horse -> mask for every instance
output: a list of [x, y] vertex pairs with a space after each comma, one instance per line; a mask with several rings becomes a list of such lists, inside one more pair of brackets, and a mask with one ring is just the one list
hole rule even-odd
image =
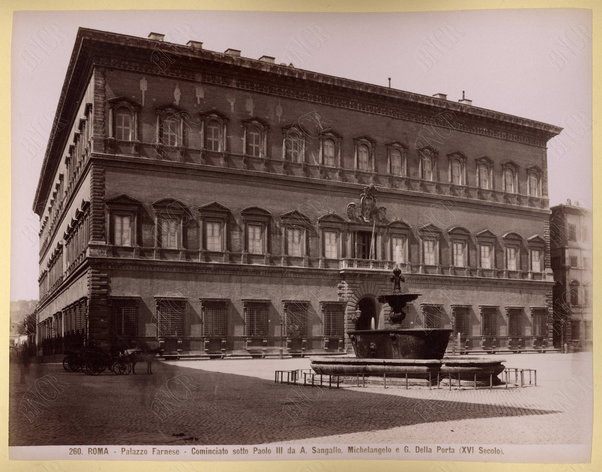
[[161, 351], [160, 347], [151, 348], [148, 346], [143, 347], [138, 347], [138, 348], [126, 351], [129, 356], [132, 367], [132, 374], [136, 374], [135, 369], [136, 364], [142, 362], [146, 362], [146, 374], [152, 374], [152, 363], [155, 358]]

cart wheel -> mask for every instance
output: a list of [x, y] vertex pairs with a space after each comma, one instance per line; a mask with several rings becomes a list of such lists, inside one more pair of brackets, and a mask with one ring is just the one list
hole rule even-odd
[[111, 367], [111, 369], [115, 375], [124, 375], [129, 373], [128, 364], [122, 360], [116, 360]]
[[78, 356], [71, 356], [68, 360], [68, 366], [71, 372], [77, 372], [81, 370], [82, 368], [82, 359]]

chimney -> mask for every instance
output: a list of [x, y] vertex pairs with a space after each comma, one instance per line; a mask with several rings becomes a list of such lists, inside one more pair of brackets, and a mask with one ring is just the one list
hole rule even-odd
[[224, 54], [234, 57], [240, 57], [241, 53], [241, 51], [236, 49], [229, 48], [225, 50]]
[[459, 101], [459, 103], [470, 105], [472, 104], [472, 100], [468, 99], [465, 98], [465, 92], [463, 89], [462, 93], [462, 97]]
[[264, 55], [259, 58], [259, 61], [269, 63], [275, 63], [275, 57]]
[[446, 100], [447, 98], [447, 94], [441, 93], [437, 93], [432, 96], [435, 98], [442, 99]]
[[148, 38], [153, 40], [160, 41], [164, 41], [164, 39], [165, 35], [163, 34], [152, 32], [150, 34], [149, 32]]
[[199, 50], [201, 50], [203, 47], [203, 42], [191, 40], [190, 40], [185, 44], [192, 49]]
[[572, 205], [571, 199], [567, 199], [566, 202], [567, 205], [570, 206]]

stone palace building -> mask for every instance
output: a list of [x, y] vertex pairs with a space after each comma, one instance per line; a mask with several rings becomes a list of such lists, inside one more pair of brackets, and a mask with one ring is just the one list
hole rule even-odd
[[450, 349], [461, 351], [512, 351], [552, 349], [553, 329], [551, 260], [546, 145], [561, 129], [555, 126], [473, 106], [470, 100], [451, 101], [442, 94], [427, 96], [317, 73], [277, 63], [273, 57], [245, 58], [239, 50], [207, 51], [198, 40], [183, 45], [168, 43], [156, 32], [144, 38], [80, 28], [61, 93], [33, 206], [40, 219], [40, 300], [37, 310], [39, 353], [49, 354], [75, 348], [92, 339], [105, 349], [157, 339], [167, 352], [208, 356], [331, 353], [349, 351], [347, 329], [388, 326], [388, 308], [377, 301], [377, 296], [391, 289], [390, 274], [396, 264], [403, 270], [409, 291], [423, 294], [409, 309], [404, 327], [451, 327], [454, 331]]

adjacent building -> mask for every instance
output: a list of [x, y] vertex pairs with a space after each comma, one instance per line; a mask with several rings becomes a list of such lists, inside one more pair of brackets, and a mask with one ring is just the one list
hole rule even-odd
[[552, 348], [553, 324], [546, 144], [562, 130], [551, 125], [473, 106], [470, 100], [451, 101], [442, 94], [426, 96], [299, 69], [275, 62], [274, 57], [245, 58], [239, 50], [207, 51], [198, 40], [180, 46], [153, 32], [147, 39], [80, 28], [68, 68], [35, 197], [34, 209], [40, 218], [40, 302], [37, 309], [39, 352], [48, 353], [74, 348], [91, 339], [107, 349], [158, 339], [167, 351], [215, 355], [335, 353], [348, 351], [347, 329], [388, 325], [387, 310], [376, 297], [391, 289], [390, 274], [396, 264], [404, 271], [407, 290], [423, 294], [410, 308], [404, 325], [453, 328], [452, 348], [460, 351], [543, 350]]
[[592, 307], [591, 303], [592, 273], [592, 216], [590, 211], [580, 206], [578, 202], [567, 200], [566, 204], [557, 205], [551, 208], [551, 261], [556, 283], [554, 287], [554, 345], [563, 349], [580, 350], [584, 349], [591, 350], [592, 346]]

